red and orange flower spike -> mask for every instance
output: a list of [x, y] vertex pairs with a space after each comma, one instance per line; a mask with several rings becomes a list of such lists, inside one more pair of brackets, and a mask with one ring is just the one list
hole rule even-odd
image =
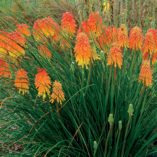
[[7, 78], [11, 78], [11, 74], [9, 66], [9, 64], [5, 61], [1, 59], [0, 60], [0, 77]]
[[27, 37], [31, 36], [31, 31], [30, 33], [29, 26], [26, 24], [18, 24], [17, 23], [16, 28], [17, 26], [16, 31], [25, 36], [29, 36]]
[[51, 38], [56, 41], [60, 40], [58, 39], [59, 37], [59, 25], [50, 17], [46, 17], [48, 18], [39, 19], [35, 21], [33, 28], [34, 30], [33, 29], [33, 34], [36, 40], [39, 41], [44, 41], [45, 37], [47, 38]]
[[60, 82], [56, 81], [54, 81], [53, 86], [53, 91], [51, 95], [51, 99], [50, 102], [53, 103], [55, 102], [53, 101], [55, 101], [60, 104], [62, 104], [62, 103], [65, 99], [64, 93], [62, 88], [62, 84]]
[[152, 84], [152, 70], [150, 66], [150, 61], [148, 60], [144, 60], [141, 66], [141, 68], [139, 76], [139, 81], [141, 81], [147, 88], [147, 86], [151, 86]]
[[92, 58], [92, 52], [88, 37], [87, 36], [85, 33], [81, 32], [82, 33], [78, 33], [77, 36], [75, 47], [74, 49], [76, 61], [79, 64], [77, 65], [83, 66], [81, 67], [87, 66], [89, 65]]
[[29, 92], [29, 81], [27, 73], [28, 72], [23, 69], [19, 69], [16, 73], [14, 84], [14, 86], [18, 89], [19, 93], [23, 94], [23, 95]]
[[149, 52], [151, 56], [153, 54], [156, 49], [156, 43], [153, 32], [149, 30], [148, 30], [145, 36], [144, 42], [142, 50], [143, 50], [143, 53]]
[[133, 50], [137, 50], [135, 51], [140, 50], [141, 50], [143, 42], [143, 36], [141, 28], [140, 28], [136, 26], [135, 27], [131, 29], [129, 37], [129, 48]]
[[47, 47], [46, 45], [40, 45], [38, 46], [38, 50], [40, 54], [40, 55], [46, 58], [52, 58], [52, 55], [50, 51]]
[[73, 36], [76, 32], [76, 22], [73, 15], [71, 15], [73, 14], [69, 12], [65, 12], [62, 17], [61, 23], [61, 27], [63, 31], [67, 33], [68, 35]]
[[94, 12], [90, 14], [88, 19], [87, 22], [88, 28], [90, 32], [91, 33], [93, 33], [91, 34], [97, 37], [101, 35], [100, 34], [102, 33], [102, 18], [99, 13], [100, 12]]
[[41, 68], [40, 69], [39, 67], [38, 72], [35, 76], [35, 86], [38, 91], [38, 96], [40, 96], [44, 99], [43, 100], [47, 97], [45, 96], [50, 96], [51, 81], [49, 76], [45, 69]]
[[107, 58], [107, 65], [112, 65], [116, 68], [117, 67], [121, 69], [123, 61], [123, 58], [122, 51], [118, 44], [114, 44], [111, 48]]
[[117, 36], [118, 40], [118, 43], [121, 48], [125, 48], [128, 47], [128, 33], [126, 25], [122, 24], [121, 23], [120, 29], [119, 27], [117, 34], [118, 32]]

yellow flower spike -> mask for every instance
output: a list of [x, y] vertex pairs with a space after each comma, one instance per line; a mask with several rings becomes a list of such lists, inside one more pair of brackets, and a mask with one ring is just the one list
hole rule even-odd
[[78, 33], [75, 46], [74, 50], [75, 54], [76, 61], [78, 64], [79, 65], [83, 67], [85, 66], [87, 67], [90, 63], [92, 59], [93, 55], [92, 57], [92, 51], [89, 41], [88, 37], [85, 33], [81, 32], [79, 33]]

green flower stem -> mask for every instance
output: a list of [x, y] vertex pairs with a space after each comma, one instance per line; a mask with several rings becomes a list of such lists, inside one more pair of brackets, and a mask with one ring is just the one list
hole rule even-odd
[[115, 152], [114, 156], [117, 157], [118, 149], [119, 141], [121, 133], [121, 129], [120, 131], [119, 129], [118, 134], [116, 145]]
[[132, 116], [129, 116], [129, 119], [127, 124], [125, 133], [124, 138], [123, 147], [122, 145], [122, 150], [121, 157], [124, 157], [124, 153], [126, 142], [127, 137], [129, 129], [130, 124], [132, 119]]
[[116, 67], [115, 69], [114, 67], [112, 76], [111, 89], [111, 98], [110, 96], [111, 101], [110, 108], [110, 112], [113, 113], [113, 105], [114, 101], [113, 103], [114, 99], [114, 95], [115, 87], [115, 83], [116, 77], [115, 79]]
[[91, 77], [92, 65], [91, 63], [90, 63], [88, 76], [87, 81], [85, 94], [86, 94], [88, 87], [90, 83]]
[[107, 152], [108, 144], [111, 134], [112, 136], [113, 125], [110, 125], [110, 127], [107, 137], [105, 144], [105, 148], [104, 157], [107, 157]]
[[109, 79], [107, 83], [107, 91], [106, 95], [105, 108], [106, 109], [108, 101], [108, 99], [110, 91], [110, 85], [112, 77], [112, 66], [110, 69]]

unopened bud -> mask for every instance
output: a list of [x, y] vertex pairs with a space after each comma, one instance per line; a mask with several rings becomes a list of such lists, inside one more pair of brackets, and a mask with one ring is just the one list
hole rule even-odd
[[94, 152], [96, 152], [98, 145], [96, 141], [95, 142], [94, 140], [93, 145]]
[[122, 128], [122, 122], [123, 121], [119, 120], [118, 125], [119, 130], [123, 129]]
[[128, 111], [129, 117], [132, 117], [134, 112], [133, 104], [129, 104]]
[[113, 127], [114, 119], [113, 114], [111, 114], [113, 113], [109, 114], [108, 121], [111, 127], [112, 125]]

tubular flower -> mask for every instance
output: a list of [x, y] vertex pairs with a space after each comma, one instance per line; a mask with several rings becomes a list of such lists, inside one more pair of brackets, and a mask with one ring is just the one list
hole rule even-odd
[[74, 50], [75, 54], [76, 62], [78, 62], [78, 65], [83, 66], [81, 67], [88, 66], [92, 58], [92, 52], [88, 37], [87, 36], [85, 33], [81, 32], [82, 33], [78, 33], [75, 46]]
[[102, 33], [102, 18], [99, 14], [99, 12], [94, 12], [90, 14], [88, 19], [87, 22], [88, 28], [90, 31], [90, 33], [93, 33], [91, 34], [97, 37], [101, 35], [100, 34]]
[[53, 101], [55, 101], [60, 104], [62, 104], [62, 103], [65, 99], [64, 93], [62, 88], [62, 84], [60, 82], [56, 81], [54, 81], [53, 86], [53, 91], [51, 95], [51, 99], [50, 102], [53, 103], [55, 102]]
[[62, 30], [71, 36], [73, 36], [75, 34], [76, 30], [76, 22], [73, 15], [69, 12], [65, 12], [62, 17], [61, 24], [61, 26]]
[[143, 47], [143, 53], [148, 52], [152, 55], [156, 49], [156, 43], [153, 32], [148, 30], [145, 36]]
[[122, 51], [120, 47], [116, 45], [114, 45], [110, 50], [110, 51], [107, 58], [107, 64], [110, 65], [114, 65], [115, 69], [117, 66], [121, 69], [122, 64], [123, 60]]
[[38, 91], [38, 96], [41, 96], [43, 99], [43, 101], [46, 97], [47, 94], [49, 97], [50, 93], [51, 81], [49, 76], [45, 69], [41, 68], [40, 69], [39, 67], [38, 72], [35, 77], [35, 86]]
[[117, 36], [118, 34], [117, 38], [118, 36], [118, 43], [120, 47], [124, 48], [125, 46], [125, 48], [128, 47], [128, 34], [126, 26], [123, 24], [122, 24], [118, 30], [117, 34], [118, 32]]
[[33, 34], [35, 38], [38, 41], [42, 41], [46, 39], [44, 38], [51, 38], [55, 40], [58, 40], [59, 27], [57, 23], [50, 17], [46, 17], [48, 18], [39, 19], [35, 21], [33, 28], [34, 30], [33, 29]]
[[18, 33], [18, 35], [14, 33], [12, 33], [2, 32], [1, 30], [0, 35], [0, 49], [4, 51], [4, 50], [8, 53], [10, 57], [12, 57], [16, 58], [20, 56], [23, 56], [25, 53], [24, 49], [20, 46], [18, 42], [21, 42], [19, 43], [24, 44], [24, 41], [22, 37], [21, 39], [21, 35], [20, 37]]
[[27, 36], [31, 36], [31, 31], [30, 33], [29, 26], [26, 24], [18, 24], [17, 23], [16, 28], [17, 26], [16, 31], [23, 35]]
[[129, 48], [138, 51], [136, 50], [141, 50], [143, 42], [143, 36], [141, 28], [140, 28], [136, 26], [135, 27], [131, 29], [129, 36]]
[[11, 78], [11, 73], [9, 68], [9, 64], [3, 60], [1, 58], [0, 61], [0, 77], [9, 78]]
[[52, 56], [52, 55], [49, 49], [44, 45], [39, 45], [38, 48], [39, 53], [44, 57], [47, 58], [51, 58]]
[[16, 73], [15, 81], [14, 82], [14, 86], [20, 91], [18, 92], [24, 95], [26, 93], [28, 93], [29, 89], [29, 80], [27, 74], [27, 72], [23, 69], [19, 69]]
[[142, 63], [140, 72], [139, 77], [139, 81], [143, 81], [141, 82], [146, 86], [151, 86], [152, 84], [152, 71], [150, 66], [150, 62], [148, 60], [144, 60], [146, 61], [142, 61], [144, 62]]

